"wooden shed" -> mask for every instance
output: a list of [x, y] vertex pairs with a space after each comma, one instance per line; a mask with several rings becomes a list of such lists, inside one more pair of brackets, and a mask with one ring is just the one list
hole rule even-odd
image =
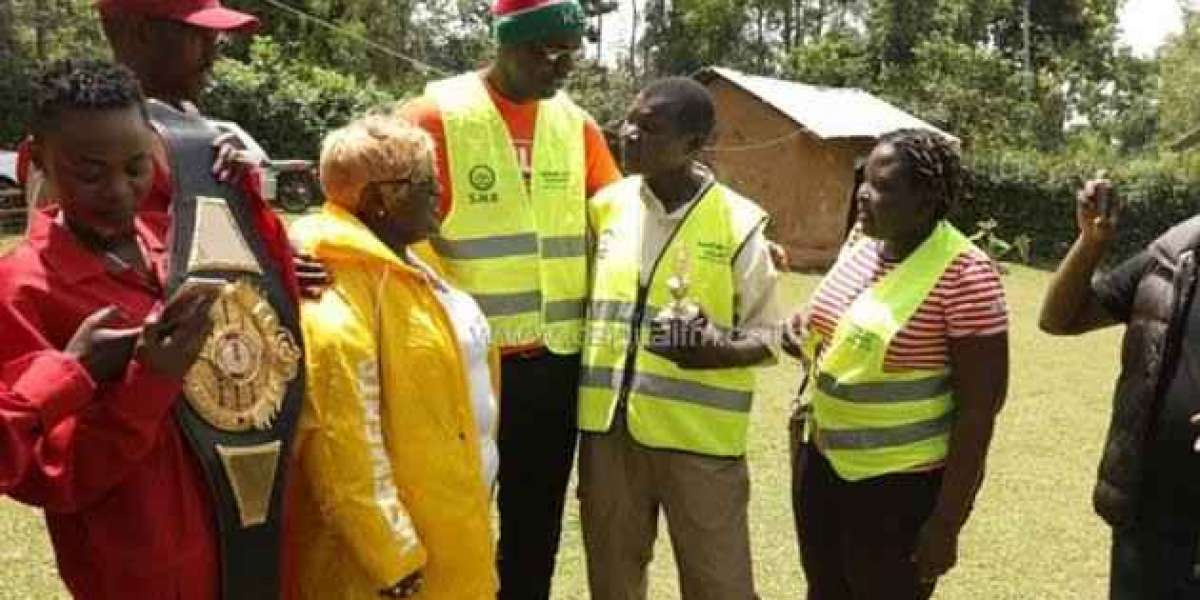
[[695, 74], [696, 79], [708, 87], [716, 103], [717, 127], [706, 159], [722, 181], [760, 204], [772, 216], [771, 238], [787, 247], [793, 268], [824, 268], [836, 257], [850, 218], [850, 200], [856, 161], [864, 159], [879, 136], [899, 128], [924, 128], [941, 132], [937, 128], [862, 90], [813, 86], [784, 80], [748, 75], [727, 68], [709, 67]]

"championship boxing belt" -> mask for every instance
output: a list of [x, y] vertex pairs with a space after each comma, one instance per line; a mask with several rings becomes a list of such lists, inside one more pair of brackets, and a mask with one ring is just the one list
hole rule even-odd
[[252, 203], [233, 185], [218, 182], [211, 172], [215, 154], [211, 143], [220, 132], [198, 115], [184, 113], [152, 100], [146, 106], [167, 146], [173, 182], [170, 270], [167, 286], [168, 298], [190, 278], [219, 279], [227, 282], [212, 310], [213, 328], [198, 359], [184, 379], [184, 398], [175, 414], [204, 470], [212, 495], [219, 536], [222, 599], [227, 600], [278, 599], [284, 482], [292, 438], [303, 400], [304, 381], [298, 311], [257, 227]]

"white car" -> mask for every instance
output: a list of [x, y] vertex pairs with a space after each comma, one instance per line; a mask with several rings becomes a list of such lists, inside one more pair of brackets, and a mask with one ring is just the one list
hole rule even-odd
[[288, 212], [303, 213], [312, 205], [320, 202], [320, 188], [312, 160], [272, 160], [254, 138], [234, 122], [210, 119], [209, 122], [223, 132], [233, 133], [247, 150], [259, 157], [264, 173], [262, 189], [264, 199], [279, 206]]
[[24, 204], [21, 189], [18, 183], [17, 170], [17, 153], [9, 150], [0, 150], [0, 209], [17, 208]]

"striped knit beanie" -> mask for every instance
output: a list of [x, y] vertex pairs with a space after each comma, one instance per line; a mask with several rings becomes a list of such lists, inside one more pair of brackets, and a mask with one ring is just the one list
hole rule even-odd
[[524, 42], [537, 41], [558, 36], [583, 35], [585, 26], [585, 15], [577, 0], [496, 0], [492, 10], [494, 18], [494, 32], [497, 42], [501, 45], [510, 45]]

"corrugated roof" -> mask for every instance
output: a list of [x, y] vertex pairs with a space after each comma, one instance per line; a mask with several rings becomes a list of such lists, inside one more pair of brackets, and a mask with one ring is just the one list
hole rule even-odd
[[956, 141], [956, 137], [943, 131], [873, 95], [860, 89], [816, 86], [778, 79], [745, 74], [735, 70], [721, 67], [709, 67], [697, 73], [696, 78], [707, 84], [714, 76], [725, 79], [776, 109], [821, 139], [875, 138], [899, 128], [924, 128], [939, 132]]

